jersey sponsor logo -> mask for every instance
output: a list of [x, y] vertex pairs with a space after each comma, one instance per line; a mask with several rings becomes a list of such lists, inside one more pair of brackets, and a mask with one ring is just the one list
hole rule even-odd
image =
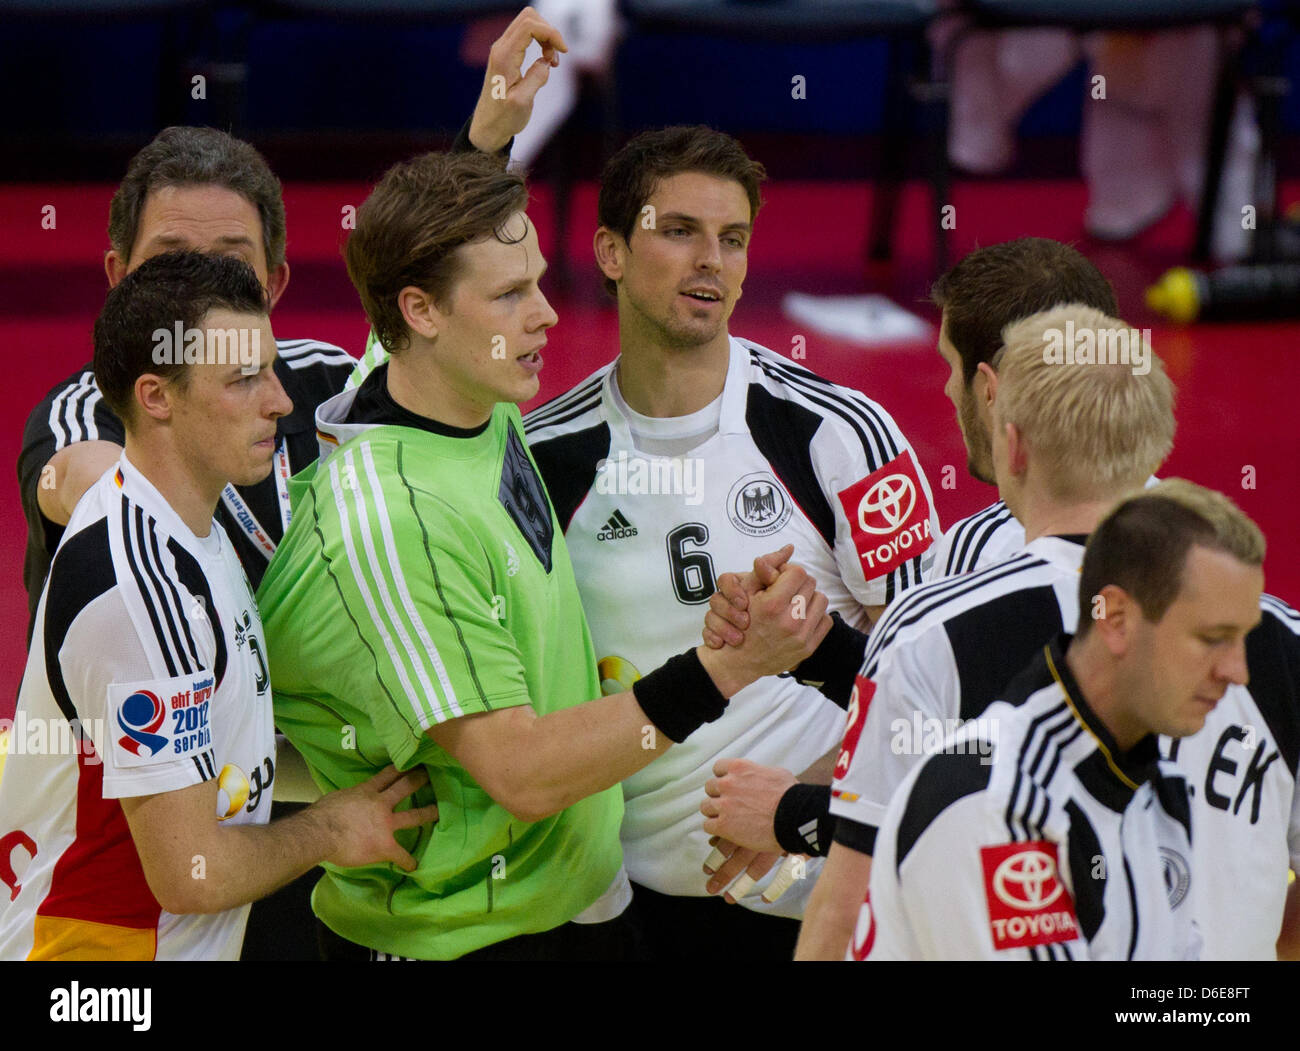
[[859, 913], [849, 948], [849, 955], [853, 961], [865, 961], [869, 956], [874, 946], [876, 935], [876, 922], [870, 900], [870, 893], [868, 889]]
[[1186, 859], [1179, 852], [1167, 847], [1160, 847], [1164, 881], [1171, 909], [1176, 908], [1185, 900], [1190, 886], [1191, 876], [1190, 867]]
[[602, 542], [634, 537], [638, 535], [638, 531], [622, 513], [618, 508], [613, 513], [604, 526], [596, 535], [596, 539]]
[[855, 548], [863, 562], [864, 576], [869, 580], [888, 573], [902, 563], [922, 553], [933, 543], [929, 503], [910, 454], [905, 451], [892, 461], [837, 494], [850, 525]]
[[1060, 878], [1057, 844], [1047, 841], [1032, 841], [981, 848], [981, 859], [994, 948], [998, 950], [1038, 946], [1074, 940], [1079, 934], [1073, 899]]
[[611, 655], [598, 660], [598, 673], [601, 683], [602, 695], [607, 696], [631, 690], [634, 684], [642, 677], [638, 669], [628, 660], [616, 655]]
[[767, 536], [780, 530], [791, 517], [793, 510], [792, 502], [774, 475], [767, 472], [758, 472], [744, 475], [732, 487], [729, 493], [727, 508], [730, 521], [741, 532], [750, 536]]
[[216, 814], [221, 821], [230, 819], [245, 809], [249, 813], [254, 812], [263, 796], [272, 785], [275, 772], [274, 761], [269, 756], [248, 775], [237, 765], [229, 763], [224, 765], [217, 779], [218, 790]]
[[115, 762], [119, 767], [134, 767], [164, 763], [180, 757], [196, 755], [211, 746], [211, 728], [209, 724], [209, 707], [214, 688], [214, 678], [202, 672], [199, 677], [183, 676], [158, 682], [110, 685], [108, 695], [110, 719], [124, 734], [115, 740]]
[[[834, 770], [834, 778], [843, 779], [848, 774], [858, 742], [864, 726], [868, 709], [875, 692], [876, 686], [874, 682], [858, 674], [851, 692], [845, 731]], [[832, 790], [834, 796], [850, 802], [855, 801], [859, 796], [836, 789]]]

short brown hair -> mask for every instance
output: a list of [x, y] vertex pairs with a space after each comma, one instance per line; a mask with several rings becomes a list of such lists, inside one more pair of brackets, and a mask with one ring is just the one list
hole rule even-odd
[[392, 354], [408, 347], [410, 332], [398, 305], [398, 293], [408, 286], [420, 287], [440, 303], [445, 302], [460, 271], [456, 248], [493, 236], [509, 244], [513, 240], [502, 229], [511, 216], [527, 207], [528, 193], [523, 177], [506, 169], [503, 159], [476, 152], [454, 153], [428, 153], [389, 168], [356, 214], [356, 228], [344, 247], [347, 269], [379, 342]]
[[1007, 325], [1062, 303], [1080, 303], [1117, 318], [1119, 310], [1113, 289], [1097, 268], [1073, 247], [1045, 238], [1023, 238], [974, 250], [938, 279], [931, 291], [931, 300], [945, 313], [947, 337], [961, 358], [964, 384], [970, 385], [980, 363], [991, 362], [1002, 345], [1002, 332]]
[[[630, 239], [643, 206], [654, 193], [661, 180], [686, 172], [696, 172], [738, 182], [749, 200], [751, 224], [761, 207], [760, 184], [767, 176], [763, 165], [748, 156], [739, 142], [731, 136], [703, 125], [669, 127], [645, 132], [634, 137], [611, 157], [603, 169], [598, 200], [598, 223], [621, 236], [626, 242]], [[617, 283], [606, 277], [603, 285], [612, 296], [617, 293]]]
[[134, 383], [141, 375], [152, 374], [175, 381], [182, 391], [188, 383], [190, 366], [178, 360], [157, 362], [155, 352], [159, 331], [170, 333], [178, 326], [182, 331], [199, 328], [211, 311], [224, 309], [239, 314], [266, 316], [269, 309], [266, 294], [255, 272], [246, 262], [235, 257], [190, 251], [174, 251], [155, 256], [127, 275], [108, 294], [93, 327], [93, 368], [97, 385], [106, 403], [130, 431], [135, 417]]
[[1189, 550], [1195, 545], [1228, 553], [1247, 566], [1262, 566], [1266, 549], [1264, 537], [1256, 525], [1225, 495], [1177, 478], [1164, 481], [1119, 504], [1100, 524], [1088, 540], [1081, 571], [1077, 636], [1084, 637], [1091, 628], [1093, 598], [1107, 585], [1116, 585], [1134, 598], [1148, 622], [1158, 622], [1178, 596]]
[[281, 185], [260, 153], [251, 145], [215, 128], [172, 126], [164, 129], [131, 159], [128, 169], [111, 202], [108, 232], [111, 246], [125, 262], [129, 260], [138, 234], [140, 217], [149, 194], [164, 187], [216, 185], [230, 190], [247, 199], [257, 210], [261, 223], [263, 244], [269, 270], [285, 262], [286, 226]]

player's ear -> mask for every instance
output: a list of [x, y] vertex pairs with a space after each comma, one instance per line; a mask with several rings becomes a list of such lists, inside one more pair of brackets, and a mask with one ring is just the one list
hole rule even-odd
[[982, 377], [984, 383], [983, 404], [991, 408], [995, 401], [998, 382], [997, 372], [986, 362], [981, 362], [977, 367], [977, 376]]
[[269, 272], [266, 291], [269, 303], [269, 309], [273, 309], [279, 299], [285, 291], [289, 282], [290, 271], [287, 262], [283, 262]]
[[1117, 585], [1106, 585], [1091, 600], [1090, 614], [1093, 620], [1093, 630], [1098, 632], [1110, 653], [1116, 657], [1122, 657], [1128, 651], [1135, 626], [1135, 617], [1141, 617], [1141, 612], [1131, 596]]
[[593, 249], [597, 264], [604, 276], [616, 282], [622, 279], [624, 256], [628, 249], [627, 245], [622, 237], [604, 226], [600, 226], [595, 233], [593, 241]]
[[127, 273], [127, 263], [115, 249], [111, 249], [106, 253], [104, 263], [110, 289], [116, 287]]
[[429, 340], [436, 339], [439, 329], [444, 324], [444, 316], [431, 294], [416, 286], [408, 286], [399, 291], [397, 302], [406, 324], [417, 334]]
[[138, 377], [133, 387], [134, 396], [136, 401], [136, 416], [142, 413], [160, 421], [169, 420], [173, 412], [172, 399], [172, 386], [163, 378], [153, 373], [145, 373]]

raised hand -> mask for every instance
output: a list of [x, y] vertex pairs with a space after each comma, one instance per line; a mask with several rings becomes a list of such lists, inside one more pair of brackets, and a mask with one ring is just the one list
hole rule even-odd
[[[542, 19], [532, 7], [525, 7], [491, 47], [482, 90], [471, 120], [469, 139], [476, 148], [489, 154], [499, 151], [528, 125], [537, 91], [546, 83], [551, 68], [558, 65], [558, 52], [567, 52], [568, 48], [558, 30]], [[542, 46], [542, 56], [533, 62], [526, 72], [522, 72], [523, 60], [530, 44], [535, 40]]]

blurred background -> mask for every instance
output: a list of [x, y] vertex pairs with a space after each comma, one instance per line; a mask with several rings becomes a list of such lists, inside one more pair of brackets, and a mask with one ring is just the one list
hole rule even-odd
[[[672, 123], [706, 123], [734, 134], [770, 172], [750, 254], [749, 277], [730, 330], [787, 354], [802, 336], [807, 367], [882, 402], [910, 437], [931, 480], [944, 526], [996, 499], [996, 490], [970, 479], [935, 347], [937, 314], [924, 298], [934, 277], [974, 247], [1034, 234], [1077, 244], [1115, 285], [1126, 321], [1153, 331], [1153, 342], [1179, 389], [1179, 432], [1166, 471], [1229, 492], [1262, 526], [1270, 542], [1267, 589], [1300, 603], [1300, 567], [1294, 553], [1300, 442], [1292, 419], [1300, 362], [1300, 101], [1300, 5], [1284, 0], [555, 0], [534, 4], [570, 42], [513, 154], [532, 171], [533, 215], [551, 266], [545, 287], [561, 319], [548, 348], [539, 402], [561, 392], [617, 353], [615, 314], [591, 260], [597, 178], [604, 158], [637, 130]], [[393, 161], [448, 145], [478, 99], [488, 47], [521, 6], [482, 0], [246, 0], [242, 2], [0, 0], [0, 158], [0, 334], [9, 367], [0, 400], [0, 617], [0, 718], [11, 714], [25, 656], [26, 605], [20, 577], [25, 530], [14, 473], [25, 417], [47, 391], [90, 357], [90, 329], [107, 287], [103, 267], [109, 199], [131, 156], [165, 125], [218, 125], [257, 145], [284, 184], [292, 281], [272, 320], [278, 338], [319, 338], [360, 354], [368, 329], [340, 258], [346, 212]]]

